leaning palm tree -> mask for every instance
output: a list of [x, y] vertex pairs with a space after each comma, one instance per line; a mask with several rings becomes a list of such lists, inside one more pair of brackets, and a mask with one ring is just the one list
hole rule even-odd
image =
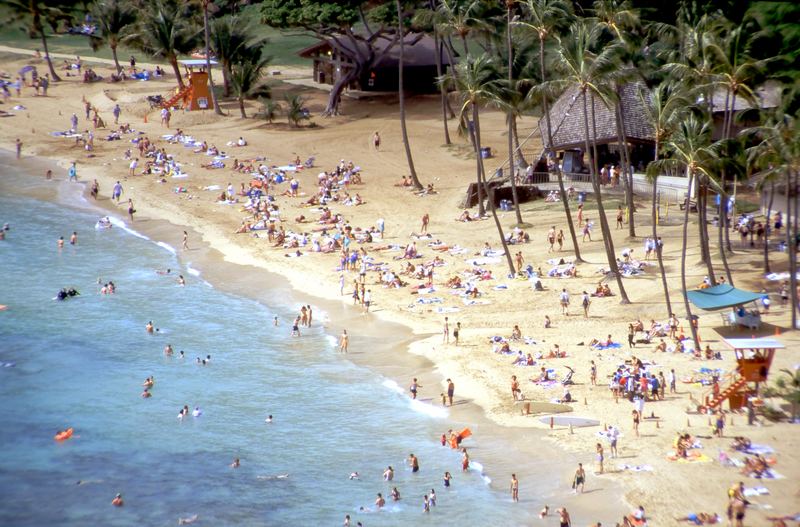
[[144, 9], [140, 13], [139, 21], [129, 34], [123, 40], [127, 43], [153, 56], [166, 59], [172, 67], [180, 89], [184, 88], [184, 84], [178, 64], [178, 55], [190, 53], [199, 42], [199, 37], [202, 30], [190, 15], [187, 6], [175, 0], [148, 0]]
[[247, 117], [245, 110], [244, 101], [247, 98], [259, 98], [268, 99], [271, 95], [271, 89], [263, 82], [264, 70], [270, 61], [270, 57], [260, 57], [260, 52], [258, 56], [253, 56], [243, 60], [233, 66], [231, 79], [238, 101], [242, 119]]
[[103, 0], [94, 4], [92, 11], [92, 16], [97, 23], [100, 34], [99, 38], [94, 36], [91, 41], [105, 42], [111, 50], [116, 69], [118, 74], [122, 71], [122, 67], [118, 61], [117, 50], [121, 39], [124, 35], [124, 31], [132, 26], [136, 20], [136, 11], [126, 2], [122, 0]]
[[[558, 58], [565, 75], [563, 79], [551, 83], [556, 84], [571, 84], [577, 87], [583, 106], [584, 139], [585, 155], [589, 161], [592, 184], [598, 208], [599, 220], [610, 273], [615, 277], [620, 293], [621, 303], [625, 304], [630, 303], [619, 271], [611, 233], [602, 200], [602, 195], [597, 170], [597, 155], [591, 155], [590, 145], [592, 141], [589, 128], [589, 97], [594, 105], [595, 98], [610, 108], [613, 104], [614, 92], [607, 89], [605, 82], [606, 77], [620, 65], [617, 60], [618, 52], [617, 45], [607, 45], [598, 54], [592, 51], [597, 33], [597, 25], [589, 27], [584, 21], [578, 21], [571, 26], [569, 34], [564, 37], [558, 37]], [[593, 112], [591, 122], [595, 122]]]
[[405, 43], [404, 18], [407, 14], [402, 10], [401, 0], [396, 0], [396, 6], [398, 21], [399, 52], [398, 71], [398, 92], [401, 133], [412, 183], [415, 189], [422, 190], [423, 186], [420, 182], [416, 172], [407, 131], [406, 122], [405, 96], [404, 89], [404, 63]]
[[[671, 157], [652, 162], [648, 165], [648, 173], [652, 176], [667, 169], [678, 171], [685, 170], [688, 181], [687, 201], [684, 211], [684, 217], [681, 259], [681, 279], [685, 309], [695, 344], [699, 350], [699, 342], [687, 294], [688, 290], [686, 282], [686, 263], [688, 239], [688, 228], [690, 204], [689, 199], [696, 180], [713, 180], [713, 169], [718, 161], [716, 152], [710, 145], [711, 130], [708, 124], [700, 121], [696, 116], [691, 114], [681, 120], [677, 128], [667, 141], [665, 147]], [[703, 183], [695, 185], [699, 188]], [[698, 210], [700, 204], [698, 199]]]
[[487, 199], [489, 207], [495, 223], [511, 274], [515, 273], [514, 263], [508, 248], [503, 229], [496, 212], [494, 197], [487, 184], [481, 153], [480, 106], [495, 101], [499, 86], [498, 72], [492, 59], [486, 53], [475, 58], [468, 56], [456, 66], [457, 74], [452, 77], [462, 102], [460, 113], [464, 114], [471, 113], [475, 131], [475, 139], [477, 147], [476, 164], [476, 169], [478, 176], [478, 188], [482, 187]]
[[[664, 82], [653, 88], [649, 95], [645, 90], [640, 90], [639, 95], [642, 105], [645, 110], [645, 117], [650, 123], [654, 131], [654, 158], [655, 162], [659, 161], [661, 149], [684, 117], [689, 106], [689, 102], [679, 84]], [[650, 174], [652, 185], [652, 234], [656, 249], [656, 253], [666, 305], [668, 318], [673, 313], [669, 293], [669, 289], [662, 254], [662, 245], [659, 241], [658, 230], [658, 178], [659, 174], [657, 171]]]
[[21, 21], [25, 23], [25, 28], [30, 36], [38, 35], [41, 39], [45, 58], [53, 82], [62, 80], [56, 73], [51, 60], [45, 29], [45, 24], [53, 26], [61, 19], [68, 18], [64, 11], [60, 8], [69, 4], [65, 3], [60, 6], [55, 2], [48, 2], [44, 0], [0, 0], [0, 6], [4, 6], [9, 14], [10, 21]]
[[[535, 35], [539, 45], [540, 82], [544, 85], [547, 81], [545, 61], [545, 45], [571, 16], [569, 4], [563, 0], [526, 0], [523, 6], [524, 18], [516, 23]], [[576, 262], [583, 262], [579, 247], [565, 187], [560, 167], [556, 164], [555, 168], [562, 202], [575, 255]], [[542, 140], [549, 155], [554, 155], [552, 126], [547, 93], [540, 97], [548, 134]], [[536, 96], [536, 90], [530, 90], [529, 95]]]

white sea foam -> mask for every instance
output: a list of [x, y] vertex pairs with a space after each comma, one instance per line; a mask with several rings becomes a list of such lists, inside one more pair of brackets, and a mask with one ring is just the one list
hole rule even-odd
[[436, 418], [446, 418], [449, 414], [447, 408], [436, 406], [419, 401], [420, 400], [410, 399], [410, 405], [411, 409], [417, 412]]
[[122, 219], [111, 216], [109, 217], [111, 224], [139, 238], [146, 240], [150, 240], [150, 238], [127, 226], [125, 222]]
[[163, 248], [175, 256], [177, 253], [176, 249], [170, 245], [164, 242], [157, 242], [155, 244]]
[[394, 381], [390, 379], [385, 379], [382, 383], [383, 386], [395, 392], [400, 394], [404, 394], [404, 390]]
[[332, 335], [326, 335], [326, 337], [325, 337], [327, 341], [331, 347], [338, 347], [338, 338]]
[[196, 269], [191, 267], [191, 263], [187, 263], [186, 268], [187, 273], [193, 276], [198, 277], [202, 274], [200, 271]]

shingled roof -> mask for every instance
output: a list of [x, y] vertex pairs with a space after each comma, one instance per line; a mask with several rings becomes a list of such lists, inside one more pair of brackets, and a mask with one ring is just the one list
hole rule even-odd
[[[583, 103], [581, 93], [577, 87], [569, 87], [550, 108], [550, 115], [553, 128], [553, 149], [558, 150], [583, 147], [585, 142]], [[640, 89], [650, 94], [642, 83], [631, 83], [623, 86], [620, 91], [620, 95], [624, 111], [625, 128], [627, 139], [631, 142], [653, 142], [654, 131], [646, 117], [645, 109], [639, 95]], [[615, 143], [617, 139], [617, 126], [615, 112], [607, 107], [601, 99], [591, 94], [587, 94], [587, 108], [589, 112], [589, 128], [592, 133], [592, 101], [594, 97], [594, 105], [597, 139], [597, 144]], [[547, 144], [547, 121], [542, 117], [538, 123], [543, 135], [543, 143]]]

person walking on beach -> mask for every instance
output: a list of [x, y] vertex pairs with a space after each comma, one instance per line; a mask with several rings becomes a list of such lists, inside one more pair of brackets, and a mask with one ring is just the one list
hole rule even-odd
[[349, 337], [346, 329], [343, 329], [342, 333], [340, 336], [340, 342], [339, 351], [343, 353], [348, 353]]
[[446, 317], [445, 318], [443, 326], [443, 343], [449, 343], [450, 332], [449, 325], [449, 319], [450, 318]]
[[637, 438], [639, 437], [639, 425], [641, 417], [641, 416], [638, 410], [634, 409], [632, 412], [633, 429]]
[[16, 159], [20, 159], [21, 157], [21, 152], [23, 144], [21, 140], [18, 137], [15, 142], [16, 150]]
[[422, 217], [421, 222], [421, 227], [420, 234], [427, 233], [428, 231], [428, 227], [430, 219], [430, 215], [426, 212]]
[[562, 507], [557, 510], [557, 514], [559, 515], [559, 527], [572, 527], [571, 520], [567, 509]]
[[412, 382], [409, 389], [413, 399], [415, 400], [417, 397], [418, 388], [419, 388], [423, 387], [417, 383], [417, 378], [413, 378]]
[[164, 107], [161, 111], [161, 123], [164, 127], [169, 128], [170, 124], [171, 113], [169, 109]]
[[585, 476], [585, 472], [583, 468], [582, 463], [578, 463], [578, 467], [575, 472], [572, 487], [574, 489], [575, 493], [579, 492], [578, 488], [580, 487], [580, 493], [584, 493]]
[[123, 191], [123, 187], [119, 181], [117, 181], [112, 190], [112, 200], [115, 200], [118, 204]]
[[453, 329], [454, 344], [457, 346], [459, 343], [459, 338], [461, 327], [460, 321], [459, 323], [458, 321], [454, 330]]
[[183, 250], [189, 250], [188, 241], [188, 232], [184, 230], [183, 233], [182, 246]]
[[112, 113], [114, 117], [114, 124], [118, 124], [120, 113], [121, 115], [121, 109], [119, 105], [120, 104], [115, 104], [114, 109], [113, 107]]
[[621, 205], [619, 205], [618, 208], [616, 216], [616, 229], [620, 229], [624, 228], [623, 221], [624, 214], [623, 209]]
[[588, 319], [589, 308], [590, 304], [590, 299], [589, 294], [585, 291], [583, 291], [581, 301], [584, 313], [584, 319]]
[[511, 477], [510, 488], [511, 493], [512, 501], [517, 502], [519, 501], [518, 493], [519, 487], [519, 482], [515, 474], [512, 473]]
[[596, 386], [597, 372], [597, 368], [595, 363], [593, 359], [589, 362], [591, 363], [590, 370], [590, 382], [592, 386]]
[[131, 222], [133, 222], [133, 216], [136, 211], [134, 207], [134, 205], [132, 199], [128, 199], [128, 214]]
[[73, 161], [70, 166], [68, 170], [68, 177], [69, 181], [73, 181], [77, 182], [78, 181], [77, 172], [76, 162]]
[[70, 122], [71, 126], [70, 131], [74, 131], [73, 132], [77, 130], [78, 122], [78, 117], [74, 112], [70, 118]]
[[560, 294], [560, 304], [562, 308], [562, 314], [568, 316], [569, 295], [565, 288], [562, 288], [562, 292]]

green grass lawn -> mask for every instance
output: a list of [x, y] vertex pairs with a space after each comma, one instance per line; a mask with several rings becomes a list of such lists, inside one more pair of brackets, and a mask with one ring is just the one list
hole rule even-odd
[[[267, 37], [269, 41], [265, 48], [265, 54], [273, 57], [272, 64], [279, 66], [311, 66], [311, 62], [296, 55], [298, 51], [316, 42], [314, 37], [306, 33], [295, 31], [282, 31], [263, 25], [257, 25], [259, 34]], [[95, 52], [91, 50], [88, 37], [78, 35], [60, 34], [53, 34], [48, 31], [48, 47], [52, 53], [63, 53], [71, 55], [92, 56], [108, 59], [112, 59], [111, 50], [105, 45]], [[22, 29], [20, 23], [2, 23], [0, 27], [0, 45], [43, 51], [40, 38], [31, 39]], [[121, 45], [118, 49], [118, 56], [121, 63], [126, 64], [131, 54], [135, 55], [139, 61], [161, 62], [145, 56], [141, 52]], [[6, 20], [5, 14], [0, 10], [0, 20]]]

